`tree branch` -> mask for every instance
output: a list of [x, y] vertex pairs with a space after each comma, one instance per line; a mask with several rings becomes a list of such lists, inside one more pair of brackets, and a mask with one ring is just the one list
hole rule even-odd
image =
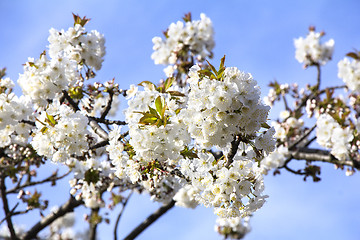
[[111, 120], [100, 118], [95, 117], [91, 116], [89, 116], [87, 117], [91, 120], [93, 120], [99, 123], [110, 124], [122, 125], [126, 125], [126, 122], [125, 121], [115, 120]]
[[1, 196], [3, 203], [3, 207], [6, 218], [6, 220], [10, 234], [12, 240], [13, 239], [15, 240], [19, 238], [16, 235], [13, 224], [11, 218], [11, 212], [10, 212], [7, 198], [6, 194], [5, 177], [1, 176], [0, 185]]
[[337, 165], [353, 167], [359, 170], [360, 170], [360, 163], [354, 160], [355, 161], [349, 160], [340, 160], [334, 157], [329, 151], [325, 150], [317, 149], [304, 148], [300, 148], [295, 151], [289, 151], [288, 156], [290, 159], [303, 160], [309, 161], [312, 162], [325, 162]]
[[94, 208], [96, 209], [91, 209], [90, 226], [89, 236], [89, 240], [95, 240], [96, 238], [97, 227], [99, 222], [98, 223], [98, 218], [99, 208]]
[[126, 240], [130, 240], [134, 239], [141, 233], [149, 226], [154, 222], [160, 217], [173, 207], [174, 207], [175, 203], [175, 202], [173, 199], [171, 202], [161, 207], [156, 211], [152, 214], [139, 225], [127, 236], [123, 239]]
[[233, 161], [233, 159], [238, 149], [238, 145], [239, 146], [241, 140], [239, 136], [237, 134], [235, 137], [234, 135], [234, 139], [231, 143], [231, 148], [229, 153], [228, 154], [227, 158], [227, 162], [225, 166], [225, 167], [229, 167]]
[[54, 221], [60, 217], [64, 216], [66, 213], [71, 212], [77, 207], [83, 204], [83, 200], [77, 200], [72, 196], [69, 197], [71, 198], [56, 211], [52, 212], [37, 223], [24, 235], [22, 239], [27, 240], [33, 239], [36, 238], [37, 234], [42, 230], [49, 225]]
[[28, 181], [22, 185], [18, 185], [11, 189], [6, 192], [7, 194], [12, 193], [17, 193], [17, 191], [26, 187], [32, 186], [45, 183], [48, 182], [54, 182], [63, 178], [67, 176], [72, 172], [70, 171], [58, 177], [57, 176], [57, 171], [50, 176], [42, 180], [33, 182], [29, 181]]
[[129, 200], [133, 192], [131, 191], [130, 193], [123, 204], [123, 206], [116, 220], [116, 222], [114, 228], [114, 240], [117, 240], [117, 231], [120, 220], [121, 217]]
[[105, 119], [105, 118], [109, 112], [110, 111], [113, 100], [113, 95], [115, 94], [111, 91], [109, 91], [109, 99], [107, 103], [106, 107], [100, 118], [101, 119]]

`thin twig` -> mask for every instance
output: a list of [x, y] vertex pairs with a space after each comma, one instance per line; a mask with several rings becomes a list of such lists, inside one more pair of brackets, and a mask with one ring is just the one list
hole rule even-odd
[[70, 97], [66, 91], [66, 90], [61, 91], [63, 92], [63, 96], [69, 103], [75, 112], [80, 110], [77, 104], [78, 103], [75, 103], [73, 99]]
[[125, 121], [115, 120], [111, 120], [99, 118], [97, 117], [89, 116], [87, 117], [91, 120], [93, 120], [99, 123], [109, 124], [109, 125], [113, 124], [120, 125], [126, 125], [126, 122]]
[[105, 118], [109, 112], [110, 111], [113, 100], [113, 95], [115, 94], [111, 91], [109, 91], [109, 99], [107, 103], [106, 107], [100, 118], [101, 119], [105, 119]]
[[152, 214], [139, 225], [127, 236], [123, 239], [126, 240], [130, 240], [134, 239], [141, 233], [149, 226], [154, 222], [160, 217], [173, 207], [174, 207], [175, 203], [175, 202], [173, 199], [172, 201], [165, 205], [161, 207], [156, 211]]
[[9, 190], [6, 192], [7, 194], [12, 193], [17, 193], [18, 190], [27, 187], [32, 186], [49, 182], [53, 182], [61, 179], [67, 176], [71, 173], [71, 170], [68, 171], [68, 172], [58, 177], [56, 177], [57, 175], [57, 171], [55, 172], [50, 176], [42, 180], [33, 182], [29, 181], [28, 181], [22, 185], [18, 185], [10, 190]]
[[316, 128], [316, 123], [313, 127], [306, 132], [298, 139], [287, 148], [290, 150], [294, 149], [297, 145], [309, 136], [312, 131]]
[[122, 215], [129, 200], [133, 192], [134, 191], [131, 191], [127, 198], [126, 197], [124, 204], [123, 202], [123, 206], [116, 220], [116, 222], [114, 228], [114, 240], [117, 240], [117, 231], [120, 220]]
[[5, 216], [0, 222], [0, 226], [7, 218], [8, 217], [15, 215], [14, 212], [17, 207], [19, 204], [19, 202], [16, 203], [16, 204], [12, 209], [11, 211], [10, 209], [9, 216]]

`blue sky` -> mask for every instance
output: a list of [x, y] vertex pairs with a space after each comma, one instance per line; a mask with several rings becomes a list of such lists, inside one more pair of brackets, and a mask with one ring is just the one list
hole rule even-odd
[[[0, 0], [0, 27], [1, 31], [0, 46], [0, 67], [7, 67], [9, 77], [16, 81], [28, 57], [38, 57], [47, 45], [48, 30], [52, 27], [59, 29], [72, 26], [72, 12], [92, 18], [87, 26], [88, 30], [95, 29], [105, 35], [107, 51], [102, 70], [98, 72], [96, 81], [103, 81], [115, 78], [122, 88], [126, 89], [130, 84], [148, 80], [156, 82], [163, 77], [162, 66], [155, 66], [150, 58], [152, 51], [152, 37], [161, 35], [170, 23], [179, 20], [186, 13], [191, 11], [195, 20], [202, 11], [213, 20], [215, 31], [215, 63], [226, 53], [226, 65], [237, 67], [252, 74], [261, 87], [264, 97], [268, 92], [267, 84], [275, 79], [282, 83], [298, 82], [300, 85], [315, 81], [316, 74], [315, 69], [304, 70], [294, 57], [293, 39], [305, 35], [310, 24], [326, 32], [325, 40], [334, 38], [335, 42], [334, 60], [323, 68], [323, 84], [343, 84], [337, 77], [337, 63], [348, 52], [355, 48], [360, 49], [360, 2], [347, 0], [262, 1], [258, 0], [194, 1], [187, 0], [159, 1], [132, 0], [122, 1], [86, 1], [74, 0], [52, 1], [12, 1]], [[343, 172], [325, 164], [322, 168], [322, 179], [321, 183], [305, 182], [298, 176], [283, 172], [280, 176], [274, 177], [270, 175], [266, 177], [266, 193], [270, 196], [265, 206], [257, 212], [251, 221], [252, 231], [245, 239], [358, 239], [360, 235], [359, 206], [360, 195], [359, 186], [360, 180], [359, 173], [347, 178]], [[177, 208], [172, 210], [141, 235], [138, 239], [222, 239], [213, 230], [214, 217], [211, 209], [199, 207], [195, 210]], [[129, 204], [124, 214], [119, 230], [123, 236], [159, 206], [150, 202], [147, 196], [135, 196]], [[109, 239], [112, 233], [111, 226], [100, 226], [100, 239]], [[272, 119], [277, 116], [279, 108], [275, 108], [272, 113]], [[78, 228], [84, 226], [79, 217]], [[66, 193], [67, 182], [61, 185]], [[24, 224], [30, 220], [17, 221]], [[66, 198], [67, 194], [55, 198]]]

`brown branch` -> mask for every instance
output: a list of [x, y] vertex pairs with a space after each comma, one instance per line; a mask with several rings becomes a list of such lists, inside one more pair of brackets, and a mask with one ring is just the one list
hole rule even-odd
[[113, 100], [113, 95], [115, 94], [111, 91], [109, 91], [109, 99], [107, 103], [106, 107], [100, 118], [101, 119], [105, 119], [105, 118], [109, 112], [110, 111]]
[[237, 134], [235, 137], [234, 135], [234, 139], [231, 143], [231, 148], [229, 153], [228, 154], [227, 158], [227, 162], [225, 166], [225, 167], [229, 167], [233, 161], [233, 159], [236, 153], [237, 153], [238, 147], [241, 141], [240, 137]]
[[53, 212], [52, 212], [37, 223], [22, 237], [22, 239], [27, 240], [33, 239], [36, 238], [37, 234], [42, 230], [48, 226], [57, 219], [63, 216], [67, 213], [71, 212], [77, 207], [83, 204], [83, 200], [77, 200], [72, 196], [70, 196], [70, 199], [60, 207], [57, 211]]
[[18, 201], [16, 204], [12, 209], [11, 211], [10, 209], [9, 215], [5, 216], [0, 222], [0, 225], [9, 217], [17, 214], [14, 214], [15, 209], [18, 207], [19, 203]]
[[114, 228], [114, 240], [117, 240], [117, 231], [120, 220], [122, 215], [129, 200], [133, 192], [131, 191], [130, 193], [123, 204], [123, 206], [116, 220], [116, 222]]
[[109, 125], [113, 124], [120, 125], [126, 125], [126, 122], [125, 121], [115, 120], [111, 120], [100, 118], [95, 117], [91, 116], [89, 116], [87, 117], [91, 120], [93, 120], [99, 123], [109, 124]]
[[3, 207], [6, 218], [6, 220], [10, 234], [11, 238], [15, 240], [18, 239], [15, 232], [11, 217], [12, 215], [9, 209], [9, 206], [6, 194], [5, 177], [1, 176], [0, 185], [1, 196], [3, 203]]
[[105, 141], [102, 141], [92, 146], [90, 146], [90, 150], [92, 150], [103, 147], [109, 144], [109, 141], [103, 140]]
[[172, 201], [165, 205], [161, 207], [152, 214], [139, 225], [127, 236], [123, 239], [126, 240], [130, 240], [134, 239], [141, 233], [149, 226], [174, 206], [175, 205], [175, 201], [173, 199]]
[[309, 136], [312, 131], [316, 128], [316, 123], [313, 127], [306, 132], [298, 139], [287, 148], [290, 150], [291, 150], [295, 148], [296, 148], [297, 145]]
[[22, 185], [18, 185], [11, 189], [6, 192], [7, 194], [12, 193], [17, 193], [17, 191], [26, 187], [32, 186], [49, 182], [53, 182], [61, 179], [67, 176], [71, 173], [71, 170], [68, 171], [68, 172], [58, 177], [57, 176], [57, 171], [55, 172], [50, 176], [42, 180], [33, 182], [29, 181], [28, 181]]
[[288, 156], [290, 159], [303, 160], [309, 161], [312, 162], [325, 162], [337, 165], [353, 167], [359, 170], [360, 170], [360, 163], [354, 160], [355, 161], [349, 160], [340, 160], [334, 157], [329, 151], [325, 150], [317, 149], [305, 148], [301, 148], [295, 151], [289, 151]]
[[315, 65], [317, 69], [317, 79], [316, 90], [319, 90], [320, 86], [321, 78], [321, 67], [319, 63], [316, 63]]
[[99, 223], [97, 219], [98, 218], [99, 208], [94, 208], [96, 209], [91, 209], [90, 226], [89, 236], [89, 240], [94, 240], [96, 239], [97, 227]]
[[72, 107], [75, 112], [80, 110], [76, 102], [74, 102], [74, 100], [70, 97], [66, 91], [67, 90], [63, 90], [62, 93], [63, 93], [63, 97], [68, 101], [71, 107]]

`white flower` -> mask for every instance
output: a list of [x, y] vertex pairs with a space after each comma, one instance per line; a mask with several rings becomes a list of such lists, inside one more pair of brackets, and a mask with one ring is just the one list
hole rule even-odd
[[334, 40], [332, 39], [323, 44], [320, 43], [320, 39], [324, 34], [316, 32], [311, 28], [308, 34], [305, 39], [301, 37], [294, 40], [294, 44], [296, 49], [295, 57], [298, 61], [305, 64], [305, 66], [310, 65], [317, 63], [323, 65], [332, 58], [333, 51], [334, 45]]
[[342, 59], [344, 60], [339, 61], [338, 66], [338, 77], [341, 78], [349, 89], [356, 92], [360, 92], [360, 61], [354, 59], [350, 62], [351, 61], [347, 58]]

